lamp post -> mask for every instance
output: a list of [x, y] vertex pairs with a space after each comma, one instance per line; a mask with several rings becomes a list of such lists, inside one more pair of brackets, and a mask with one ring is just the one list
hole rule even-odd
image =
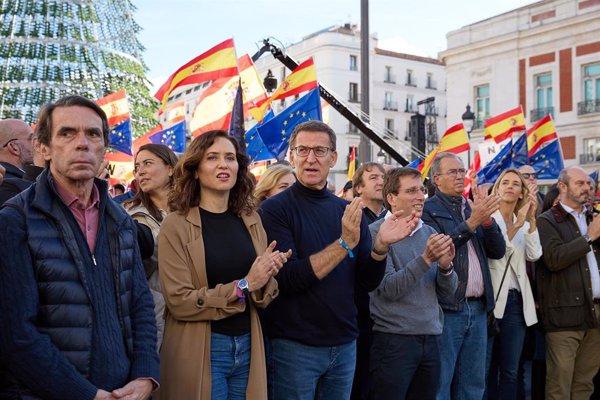
[[381, 148], [377, 154], [377, 162], [382, 165], [386, 163], [387, 159], [386, 155], [382, 149]]
[[[475, 120], [475, 116], [473, 112], [472, 113], [471, 108], [469, 104], [466, 105], [466, 110], [462, 115], [462, 120], [469, 139], [470, 141], [470, 135], [474, 127]], [[470, 153], [471, 155], [471, 150], [469, 148], [468, 153], [468, 166], [469, 168], [471, 164], [471, 160]]]

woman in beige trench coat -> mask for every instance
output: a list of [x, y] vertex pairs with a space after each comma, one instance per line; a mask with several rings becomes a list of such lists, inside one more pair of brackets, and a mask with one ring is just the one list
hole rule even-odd
[[[267, 246], [266, 235], [259, 217], [253, 208], [252, 190], [254, 185], [247, 171], [248, 159], [239, 149], [236, 141], [223, 131], [212, 131], [196, 137], [175, 169], [175, 187], [169, 202], [171, 212], [162, 223], [159, 238], [159, 276], [167, 307], [165, 329], [161, 353], [161, 387], [156, 397], [163, 400], [267, 399], [266, 368], [263, 339], [256, 307], [266, 307], [278, 294], [276, 281], [273, 277], [292, 254], [273, 251], [274, 243]], [[212, 351], [211, 346], [225, 341], [233, 347], [230, 353]], [[243, 371], [230, 377], [220, 367], [230, 361], [232, 370]], [[249, 352], [249, 357], [237, 359], [238, 355]]]

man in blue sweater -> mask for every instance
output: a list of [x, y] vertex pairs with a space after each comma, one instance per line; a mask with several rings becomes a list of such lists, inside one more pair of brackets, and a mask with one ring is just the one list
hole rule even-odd
[[[375, 323], [371, 356], [371, 379], [370, 400], [434, 399], [436, 395], [440, 371], [440, 338], [443, 327], [443, 312], [437, 300], [454, 296], [458, 280], [453, 268], [454, 247], [451, 236], [439, 234], [431, 227], [423, 224], [420, 219], [417, 226], [409, 236], [391, 245], [387, 257], [386, 273], [379, 287], [371, 293], [371, 314]], [[383, 190], [383, 200], [388, 211], [384, 218], [390, 218], [394, 212], [402, 210], [407, 216], [413, 212], [420, 216], [423, 209], [425, 188], [419, 171], [412, 168], [396, 168], [386, 174]], [[377, 234], [384, 220], [380, 219], [370, 225], [372, 236]]]
[[147, 285], [136, 239], [137, 233], [134, 223], [124, 210], [109, 198], [106, 182], [95, 178], [103, 159], [109, 131], [106, 115], [96, 103], [80, 96], [69, 96], [44, 106], [40, 113], [37, 134], [48, 167], [31, 187], [8, 201], [0, 213], [0, 315], [0, 398], [33, 399], [146, 399], [158, 384], [159, 371], [153, 301]]
[[290, 138], [291, 160], [296, 169], [298, 181], [291, 188], [262, 202], [262, 219], [269, 241], [276, 240], [278, 249], [292, 249], [292, 257], [277, 276], [281, 295], [265, 310], [265, 329], [270, 340], [269, 379], [271, 399], [311, 399], [346, 400], [350, 397], [356, 354], [356, 339], [358, 332], [354, 299], [355, 286], [359, 285], [369, 291], [377, 287], [385, 271], [385, 260], [389, 245], [407, 236], [414, 228], [416, 221], [413, 215], [402, 218], [399, 212], [383, 223], [377, 236], [372, 239], [363, 212], [363, 202], [359, 197], [349, 203], [329, 193], [326, 188], [328, 172], [337, 162], [336, 135], [329, 126], [319, 121], [308, 121], [296, 127]]

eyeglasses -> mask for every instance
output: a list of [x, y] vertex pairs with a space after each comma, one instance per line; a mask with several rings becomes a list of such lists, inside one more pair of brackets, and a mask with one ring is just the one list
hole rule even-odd
[[310, 147], [302, 146], [298, 146], [292, 149], [298, 157], [308, 157], [311, 150], [313, 151], [315, 156], [320, 158], [328, 155], [329, 151], [334, 151], [335, 150], [328, 147], [322, 146]]
[[521, 173], [522, 176], [526, 179], [531, 179], [529, 178], [537, 179], [537, 173], [533, 172], [535, 173]]
[[423, 186], [419, 186], [421, 187], [414, 187], [404, 190], [403, 192], [408, 195], [414, 195], [418, 193], [419, 191], [424, 194], [428, 193], [427, 192], [427, 189]]
[[465, 176], [467, 172], [467, 170], [463, 168], [458, 168], [460, 169], [450, 169], [445, 173], [441, 173], [438, 175], [447, 175], [451, 177], [455, 177], [460, 174], [461, 176]]
[[12, 142], [19, 140], [19, 138], [14, 138], [12, 139], [11, 139], [5, 143], [2, 147], [3, 148], [5, 148]]

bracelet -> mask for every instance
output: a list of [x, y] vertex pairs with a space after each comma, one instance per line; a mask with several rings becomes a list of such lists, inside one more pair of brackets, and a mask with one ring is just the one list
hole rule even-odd
[[386, 256], [388, 252], [389, 251], [386, 251], [382, 253], [378, 252], [375, 248], [374, 246], [371, 251], [375, 254], [379, 256]]
[[340, 237], [338, 241], [338, 242], [342, 247], [344, 249], [347, 251], [350, 258], [354, 258], [354, 254], [352, 250], [344, 240]]
[[450, 267], [448, 270], [445, 270], [440, 267], [438, 263], [438, 269], [440, 273], [446, 276], [450, 275], [453, 271], [454, 269], [453, 262], [451, 262]]

